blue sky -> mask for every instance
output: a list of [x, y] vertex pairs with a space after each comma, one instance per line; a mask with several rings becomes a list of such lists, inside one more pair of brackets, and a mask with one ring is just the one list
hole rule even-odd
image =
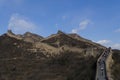
[[57, 32], [57, 30], [61, 30], [65, 32], [66, 33], [75, 33], [79, 34], [79, 35], [91, 40], [97, 42], [106, 46], [111, 46], [114, 48], [120, 49], [120, 36], [119, 38], [120, 32], [120, 4], [119, 6], [120, 0], [0, 0], [0, 34], [1, 34], [5, 33], [8, 29], [12, 29], [13, 32], [18, 34], [22, 34], [28, 31], [36, 33], [45, 37], [49, 36], [49, 35]]

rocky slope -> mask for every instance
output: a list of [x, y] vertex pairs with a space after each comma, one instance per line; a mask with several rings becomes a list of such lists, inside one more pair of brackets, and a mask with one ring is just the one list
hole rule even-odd
[[1, 36], [0, 37], [0, 80], [93, 80], [95, 77], [95, 67], [97, 59], [102, 52], [105, 47], [92, 42], [86, 39], [79, 37], [81, 38], [77, 39], [75, 37], [68, 34], [66, 34], [60, 31], [58, 31], [58, 33], [53, 35], [46, 38], [44, 38], [38, 35], [31, 33], [27, 32], [26, 34], [21, 35], [17, 35], [13, 33], [9, 30], [7, 33]]

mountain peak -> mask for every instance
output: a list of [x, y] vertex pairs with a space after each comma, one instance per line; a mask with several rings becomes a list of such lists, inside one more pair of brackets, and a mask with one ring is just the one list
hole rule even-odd
[[66, 34], [60, 30], [58, 30], [57, 34]]
[[15, 35], [14, 34], [12, 31], [12, 30], [9, 29], [7, 32], [7, 34]]
[[26, 32], [26, 34], [25, 32], [23, 36], [26, 37], [38, 37], [42, 39], [43, 39], [43, 37], [37, 34], [29, 32]]
[[15, 38], [21, 40], [22, 39], [21, 35], [17, 35], [12, 32], [13, 31], [9, 29], [6, 34], [10, 37]]
[[30, 32], [26, 32], [25, 34], [24, 32], [24, 36], [30, 36], [34, 34]]
[[43, 37], [39, 35], [29, 32], [25, 32], [27, 33], [24, 33], [23, 37], [24, 41], [30, 42], [34, 43], [35, 42], [39, 42], [42, 38], [43, 40]]

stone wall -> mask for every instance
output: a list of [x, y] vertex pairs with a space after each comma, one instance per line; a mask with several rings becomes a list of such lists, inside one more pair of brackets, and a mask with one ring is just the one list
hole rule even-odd
[[108, 79], [109, 80], [113, 80], [112, 77], [111, 73], [111, 69], [113, 62], [112, 55], [112, 51], [110, 51], [110, 53], [108, 57], [108, 59], [107, 57], [105, 64], [106, 62], [106, 71]]

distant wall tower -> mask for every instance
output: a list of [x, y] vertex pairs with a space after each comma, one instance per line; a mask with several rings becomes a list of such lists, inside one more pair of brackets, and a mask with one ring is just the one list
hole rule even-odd
[[14, 35], [14, 32], [13, 34], [12, 30], [9, 29], [7, 32], [8, 36], [10, 33], [10, 35]]
[[20, 39], [21, 41], [22, 37], [18, 36], [12, 32], [13, 31], [9, 29], [7, 32], [7, 35], [14, 38], [19, 39]]

